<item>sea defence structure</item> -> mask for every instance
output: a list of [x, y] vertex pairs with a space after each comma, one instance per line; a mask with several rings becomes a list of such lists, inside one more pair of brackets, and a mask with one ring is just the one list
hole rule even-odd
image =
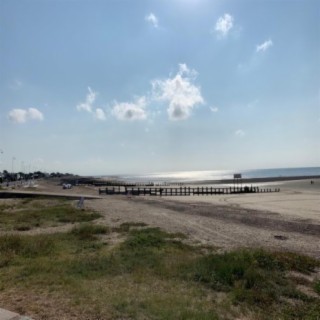
[[175, 187], [151, 187], [115, 186], [111, 186], [113, 187], [99, 188], [99, 195], [105, 194], [106, 195], [117, 195], [148, 196], [146, 195], [155, 196], [194, 196], [207, 195], [236, 194], [255, 193], [259, 193], [280, 192], [280, 188], [270, 189], [272, 188], [264, 188], [243, 186], [239, 187], [236, 186], [232, 187], [189, 187], [185, 186]]

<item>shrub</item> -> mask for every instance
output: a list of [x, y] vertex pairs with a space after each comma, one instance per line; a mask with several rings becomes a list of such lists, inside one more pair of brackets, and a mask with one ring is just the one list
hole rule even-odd
[[29, 257], [34, 257], [39, 256], [48, 255], [53, 252], [54, 248], [54, 242], [50, 237], [45, 235], [29, 236], [10, 235], [0, 236], [0, 250], [1, 254], [6, 255], [18, 256]]
[[73, 228], [71, 232], [71, 233], [75, 235], [81, 240], [93, 240], [97, 237], [94, 237], [99, 234], [105, 234], [109, 232], [110, 231], [108, 227], [106, 226], [100, 225], [96, 225], [90, 224], [84, 223], [86, 224], [80, 224], [82, 225]]

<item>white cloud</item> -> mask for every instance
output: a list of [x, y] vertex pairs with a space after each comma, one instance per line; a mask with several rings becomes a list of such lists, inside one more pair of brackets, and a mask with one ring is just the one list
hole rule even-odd
[[268, 40], [261, 44], [256, 46], [256, 52], [263, 52], [270, 48], [272, 45], [273, 47], [273, 43], [271, 39]]
[[77, 105], [77, 110], [80, 111], [86, 111], [90, 113], [92, 112], [92, 105], [94, 102], [96, 98], [97, 93], [93, 91], [90, 87], [88, 87], [88, 91], [89, 91], [86, 96], [86, 101]]
[[158, 28], [159, 27], [159, 23], [158, 19], [153, 13], [149, 13], [146, 17], [145, 15], [145, 21], [149, 22], [154, 28]]
[[233, 27], [234, 17], [227, 13], [220, 17], [219, 17], [216, 23], [215, 28], [214, 30], [221, 36], [226, 36]]
[[30, 120], [42, 121], [44, 118], [43, 114], [37, 109], [35, 108], [30, 108], [26, 109], [14, 109], [9, 112], [9, 120], [15, 123], [24, 123]]
[[102, 121], [106, 120], [106, 116], [104, 110], [100, 109], [102, 108], [97, 108], [95, 111], [94, 115], [97, 120], [101, 120]]
[[17, 123], [23, 123], [27, 121], [27, 110], [21, 109], [14, 109], [9, 112], [9, 117], [10, 121]]
[[179, 64], [179, 71], [174, 77], [163, 80], [159, 80], [159, 79], [152, 81], [153, 92], [153, 96], [156, 100], [165, 101], [169, 103], [167, 110], [170, 120], [182, 120], [190, 117], [192, 111], [195, 106], [199, 104], [203, 104], [204, 100], [201, 94], [200, 88], [193, 84], [197, 74], [196, 70], [190, 70], [186, 64]]
[[145, 109], [147, 104], [145, 96], [143, 96], [136, 99], [135, 102], [124, 102], [120, 103], [116, 102], [115, 103], [112, 110], [112, 114], [119, 120], [127, 120], [131, 121], [138, 120], [143, 120], [147, 118], [146, 110]]
[[[114, 102], [112, 108], [112, 115], [119, 120], [127, 120], [131, 121], [138, 120], [144, 120], [149, 117], [152, 121], [155, 116], [161, 113], [161, 111], [156, 109], [147, 113], [147, 104], [151, 101], [163, 101], [168, 102], [167, 112], [170, 120], [180, 120], [188, 118], [191, 114], [193, 109], [198, 105], [204, 103], [200, 88], [194, 84], [194, 82], [197, 76], [197, 72], [191, 69], [185, 64], [179, 64], [179, 69], [176, 75], [163, 80], [157, 79], [151, 82], [152, 86], [152, 90], [151, 94], [148, 94], [148, 99], [145, 95], [137, 98], [131, 102]], [[100, 120], [106, 120], [106, 115], [104, 110], [100, 108], [94, 108], [93, 104], [95, 101], [97, 93], [89, 87], [85, 102], [78, 104], [77, 107], [78, 111], [85, 111], [92, 114], [95, 119]]]
[[29, 108], [27, 111], [27, 118], [31, 120], [35, 120], [42, 121], [44, 117], [43, 116], [43, 115], [38, 109], [34, 108]]
[[245, 136], [245, 132], [241, 129], [240, 129], [236, 131], [235, 134], [236, 136], [240, 137], [244, 137]]
[[102, 121], [106, 120], [106, 115], [103, 109], [99, 108], [94, 108], [94, 106], [93, 105], [96, 99], [98, 93], [94, 91], [89, 87], [88, 88], [88, 93], [87, 93], [85, 102], [79, 103], [76, 107], [78, 111], [85, 111], [92, 114], [95, 119]]
[[212, 106], [211, 108], [210, 106], [210, 110], [215, 113], [219, 111], [219, 108], [217, 107]]

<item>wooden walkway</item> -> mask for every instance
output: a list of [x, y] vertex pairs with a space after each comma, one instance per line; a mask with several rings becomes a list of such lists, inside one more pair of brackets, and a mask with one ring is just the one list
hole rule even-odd
[[148, 195], [155, 196], [190, 196], [211, 195], [232, 194], [255, 193], [261, 193], [280, 192], [280, 188], [272, 189], [268, 188], [250, 187], [230, 187], [226, 188], [206, 187], [180, 187], [176, 188], [172, 187], [144, 187], [142, 188], [138, 187], [116, 186], [111, 187], [101, 188], [99, 190], [99, 195], [103, 194], [108, 195], [129, 195], [138, 196], [142, 195], [144, 196]]

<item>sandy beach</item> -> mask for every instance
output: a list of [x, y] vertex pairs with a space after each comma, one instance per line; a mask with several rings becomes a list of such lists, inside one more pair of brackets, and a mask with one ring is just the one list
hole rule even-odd
[[[239, 247], [260, 247], [278, 250], [286, 250], [306, 254], [320, 259], [320, 179], [315, 179], [313, 185], [307, 180], [269, 182], [262, 185], [265, 187], [280, 188], [281, 192], [250, 194], [199, 196], [167, 197], [108, 195], [104, 195], [94, 200], [85, 200], [85, 206], [102, 214], [103, 218], [98, 223], [116, 226], [124, 222], [143, 222], [151, 226], [158, 227], [171, 232], [182, 232], [188, 236], [188, 241], [197, 244], [214, 246], [220, 250], [228, 250]], [[76, 186], [69, 190], [63, 190], [57, 181], [39, 180], [31, 192], [36, 192], [79, 195], [98, 195], [98, 188], [90, 186]], [[116, 242], [120, 239], [111, 239]]]
[[[162, 197], [158, 196], [106, 195], [99, 195], [99, 188], [92, 186], [75, 186], [70, 189], [63, 189], [59, 180], [37, 180], [32, 187], [16, 186], [12, 193], [29, 193], [33, 196], [43, 195], [48, 197], [40, 200], [47, 208], [58, 201], [49, 197], [65, 195], [76, 207], [80, 198], [85, 197], [84, 204], [85, 209], [94, 210], [102, 215], [92, 223], [108, 226], [108, 230], [115, 230], [103, 235], [103, 239], [108, 245], [108, 250], [119, 248], [119, 244], [125, 243], [127, 237], [122, 233], [116, 231], [121, 224], [128, 222], [160, 228], [171, 233], [183, 233], [187, 237], [181, 240], [196, 247], [203, 254], [214, 251], [220, 253], [240, 248], [262, 248], [273, 251], [293, 252], [320, 259], [320, 179], [315, 179], [312, 185], [309, 180], [277, 181], [258, 185], [265, 188], [280, 188], [280, 192], [260, 193], [181, 196]], [[9, 310], [30, 315], [37, 319], [99, 319], [91, 314], [95, 312], [88, 308], [90, 316], [79, 317], [74, 308], [69, 315], [70, 309], [54, 297], [47, 296], [42, 300], [38, 298], [36, 291], [27, 293], [28, 300], [23, 290], [15, 288], [16, 291], [2, 291], [2, 306]], [[14, 230], [8, 231], [2, 230], [0, 234], [20, 234], [31, 235], [64, 233], [74, 228], [76, 224], [69, 222], [61, 225], [56, 225], [37, 227], [22, 231]], [[119, 293], [112, 286], [108, 286], [112, 278], [108, 278], [108, 282], [103, 284], [105, 298], [103, 302], [108, 314], [113, 292]], [[17, 199], [12, 198], [0, 198], [0, 204], [7, 204], [19, 202], [23, 205], [24, 199]], [[299, 289], [313, 298], [315, 293], [308, 287], [299, 285]], [[320, 276], [318, 269], [307, 279], [311, 283]], [[90, 289], [92, 285], [91, 281], [84, 284]], [[119, 277], [115, 277], [116, 284], [118, 288]], [[48, 301], [56, 301], [48, 307]], [[297, 271], [293, 276], [302, 276]], [[21, 301], [26, 301], [24, 305], [21, 308]], [[36, 306], [33, 310], [29, 305]], [[80, 213], [77, 208], [76, 215]], [[2, 309], [3, 313], [9, 311]], [[126, 283], [122, 286], [127, 288]], [[6, 192], [10, 190], [1, 190]]]
[[189, 241], [205, 245], [211, 245], [223, 250], [227, 250], [239, 247], [260, 247], [297, 252], [320, 258], [320, 179], [311, 185], [309, 180], [274, 183], [272, 187], [280, 187], [282, 192], [276, 193], [228, 195], [169, 197], [144, 197], [106, 196], [102, 199], [87, 201], [86, 206], [98, 211], [104, 215], [103, 223], [114, 225], [129, 221], [146, 223], [151, 226], [159, 227], [172, 232], [182, 232], [188, 235]]

